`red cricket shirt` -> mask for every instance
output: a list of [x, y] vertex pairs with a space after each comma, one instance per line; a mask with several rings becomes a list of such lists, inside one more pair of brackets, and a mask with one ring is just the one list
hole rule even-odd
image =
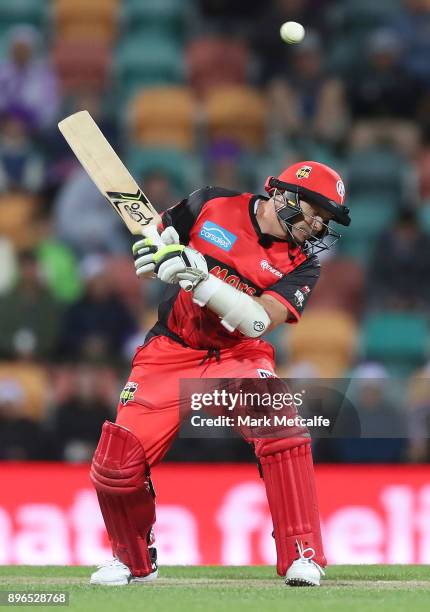
[[[162, 215], [163, 227], [174, 226], [178, 233], [182, 244], [189, 245], [204, 255], [210, 272], [236, 288], [252, 296], [270, 295], [286, 306], [292, 315], [287, 322], [297, 322], [319, 277], [319, 262], [316, 256], [308, 257], [300, 247], [293, 247], [283, 240], [262, 233], [256, 220], [255, 209], [257, 200], [266, 199], [262, 196], [236, 192], [217, 187], [205, 187], [194, 192]], [[176, 284], [167, 287], [166, 294], [159, 307], [159, 318], [157, 323], [147, 335], [147, 341], [155, 335], [166, 335], [187, 346], [198, 349], [226, 348], [251, 340], [238, 331], [230, 333], [221, 325], [219, 317], [206, 307], [201, 308], [192, 301], [192, 294], [184, 291]]]

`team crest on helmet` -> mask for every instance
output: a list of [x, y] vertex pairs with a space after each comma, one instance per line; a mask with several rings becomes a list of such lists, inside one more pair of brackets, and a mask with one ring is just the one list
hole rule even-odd
[[137, 383], [131, 381], [127, 382], [122, 391], [120, 395], [120, 400], [123, 405], [126, 405], [128, 401], [130, 401], [134, 400], [135, 393], [138, 387], [138, 383]]
[[342, 180], [338, 180], [336, 186], [337, 192], [341, 199], [343, 201], [345, 194], [345, 188], [344, 184]]
[[302, 179], [309, 178], [309, 176], [312, 170], [312, 167], [307, 165], [301, 167], [297, 170], [296, 175], [298, 179]]

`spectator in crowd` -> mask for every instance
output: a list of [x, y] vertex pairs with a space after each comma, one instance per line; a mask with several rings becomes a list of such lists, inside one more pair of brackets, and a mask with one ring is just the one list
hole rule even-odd
[[395, 145], [407, 153], [413, 153], [417, 148], [419, 133], [414, 121], [425, 88], [402, 66], [402, 46], [399, 38], [395, 31], [385, 28], [374, 31], [370, 36], [365, 59], [358, 79], [356, 74], [351, 74], [347, 88], [349, 105], [355, 120], [355, 124], [352, 135], [352, 145], [357, 148], [364, 148], [368, 146], [387, 142]]
[[129, 310], [116, 294], [110, 280], [109, 271], [105, 258], [98, 255], [90, 255], [83, 260], [81, 266], [81, 274], [84, 284], [84, 295], [66, 310], [59, 345], [59, 357], [66, 361], [81, 359], [99, 362], [111, 361], [117, 363], [121, 361], [122, 353], [130, 336], [136, 333], [137, 325]]
[[419, 197], [427, 206], [430, 202], [430, 90], [428, 96], [428, 109], [426, 123], [422, 132], [421, 144], [416, 161], [416, 167], [418, 178]]
[[368, 363], [357, 367], [351, 374], [352, 400], [360, 423], [361, 437], [339, 438], [337, 442], [338, 457], [341, 462], [360, 463], [399, 463], [405, 458], [406, 449], [407, 427], [405, 414], [400, 411], [398, 406], [388, 392], [393, 386], [384, 367], [375, 363]]
[[46, 216], [41, 216], [33, 226], [33, 231], [37, 236], [37, 244], [35, 251], [47, 285], [52, 294], [61, 302], [71, 302], [75, 301], [80, 297], [82, 289], [77, 258], [71, 249], [54, 234], [51, 218]]
[[428, 311], [430, 303], [430, 286], [422, 280], [430, 277], [430, 237], [422, 230], [415, 211], [409, 208], [405, 208], [400, 210], [393, 224], [382, 233], [377, 242], [368, 270], [368, 288], [366, 292], [368, 299], [368, 304], [371, 308], [408, 310], [409, 309]]
[[39, 359], [47, 359], [52, 356], [57, 342], [62, 313], [62, 308], [60, 304], [51, 294], [48, 290], [34, 251], [24, 251], [19, 256], [18, 280], [11, 291], [0, 297], [0, 358], [12, 358], [17, 354], [25, 356], [32, 356]]
[[[37, 372], [38, 366], [34, 366], [32, 371], [31, 363], [22, 367], [14, 365], [0, 364], [0, 460], [37, 460], [54, 458], [53, 449], [49, 436], [42, 428], [39, 420], [45, 407], [46, 397], [46, 380], [41, 372]], [[38, 410], [37, 415], [34, 410]]]
[[106, 393], [106, 374], [98, 368], [87, 364], [77, 366], [73, 380], [73, 393], [55, 410], [52, 420], [51, 427], [58, 449], [59, 459], [73, 462], [90, 460], [98, 442], [100, 428], [105, 420], [110, 420], [114, 419], [113, 409], [115, 402], [115, 398]]
[[246, 165], [246, 154], [237, 142], [226, 140], [219, 140], [212, 143], [208, 151], [207, 158], [207, 184], [212, 185], [219, 185], [226, 188], [233, 189], [238, 189], [239, 187], [244, 190], [252, 190], [254, 186], [249, 171], [247, 177], [244, 166]]
[[17, 257], [12, 243], [8, 238], [1, 236], [0, 239], [0, 259], [1, 263], [0, 270], [0, 297], [9, 293], [12, 289], [15, 281], [17, 270]]
[[261, 4], [260, 0], [248, 0], [246, 7], [246, 11], [243, 10], [243, 4], [242, 0], [198, 0], [196, 3], [199, 12], [204, 21], [203, 23], [220, 31], [227, 32], [231, 32], [235, 34], [247, 32], [253, 21], [258, 19], [261, 14]]
[[[145, 308], [141, 309], [139, 319], [139, 328], [135, 334], [129, 337], [125, 346], [124, 354], [127, 361], [131, 361], [136, 351], [136, 348], [144, 343], [147, 334], [157, 322], [158, 318], [158, 308], [149, 304], [145, 304]], [[158, 307], [159, 298], [158, 301], [153, 301]], [[149, 283], [150, 285], [154, 285], [156, 283]], [[145, 292], [145, 298], [148, 297]]]
[[18, 25], [11, 30], [8, 57], [0, 65], [0, 111], [5, 112], [12, 108], [22, 108], [28, 115], [35, 130], [40, 130], [53, 123], [57, 116], [59, 98], [55, 73], [47, 61], [38, 56], [38, 50], [40, 39], [38, 32], [32, 27], [27, 25]]
[[412, 376], [409, 382], [406, 401], [408, 408], [407, 416], [408, 420], [408, 440], [407, 458], [412, 462], [430, 462], [430, 362], [422, 369]]
[[340, 80], [327, 74], [323, 67], [323, 50], [319, 36], [314, 32], [308, 32], [303, 42], [292, 51], [291, 68], [284, 76], [273, 81], [269, 89], [269, 97], [271, 104], [271, 116], [275, 130], [283, 130], [285, 134], [335, 144], [343, 139], [348, 123], [347, 109], [345, 104], [344, 87]]
[[[41, 54], [40, 34], [31, 26], [19, 25], [9, 32], [7, 56], [0, 61], [0, 188], [2, 211], [0, 252], [0, 460], [54, 459], [88, 461], [96, 444], [102, 420], [111, 419], [115, 398], [112, 368], [131, 356], [152, 326], [163, 283], [152, 280], [125, 298], [130, 238], [127, 231], [82, 168], [57, 129], [57, 119], [87, 107], [116, 150], [120, 143], [117, 107], [111, 105], [116, 87], [102, 95], [86, 88], [69, 91], [60, 98], [55, 72]], [[249, 78], [266, 88], [269, 106], [269, 125], [262, 121], [262, 142], [272, 148], [269, 156], [251, 152], [234, 142], [214, 140], [205, 155], [207, 183], [252, 191], [266, 179], [265, 164], [280, 163], [280, 169], [296, 160], [297, 151], [315, 148], [349, 157], [350, 150], [371, 147], [397, 148], [409, 163], [416, 162], [421, 198], [430, 200], [430, 0], [401, 0], [384, 27], [372, 31], [354, 70], [341, 82], [326, 69], [327, 51], [341, 49], [348, 33], [335, 25], [338, 0], [249, 0], [244, 11], [244, 0], [192, 0], [200, 32], [222, 33], [235, 42], [249, 43], [255, 55], [244, 54], [242, 80]], [[343, 405], [340, 419], [332, 390], [328, 389], [323, 414], [338, 421], [330, 436], [314, 439], [315, 460], [343, 462], [430, 461], [430, 365], [410, 379], [406, 415], [400, 414], [388, 395], [387, 372], [373, 363], [352, 373], [358, 380], [354, 404]], [[310, 310], [345, 311], [359, 320], [364, 308], [428, 312], [430, 305], [430, 241], [414, 209], [403, 208], [379, 237], [367, 268], [347, 261], [342, 250], [324, 267]], [[250, 458], [248, 446], [231, 438], [209, 440], [178, 439], [169, 454], [170, 460], [225, 460], [238, 461]], [[169, 163], [166, 174], [152, 157], [142, 178], [146, 193], [161, 212], [174, 203], [188, 178], [180, 163]], [[278, 329], [271, 333], [282, 375], [316, 380], [322, 372], [307, 361], [294, 361], [292, 332]], [[47, 365], [57, 357], [68, 362], [63, 370], [73, 371], [73, 383], [52, 412], [50, 433], [42, 427], [58, 367], [48, 374]], [[287, 20], [299, 21], [306, 26], [306, 37], [300, 45], [286, 45], [279, 35], [280, 25]], [[34, 220], [42, 197], [48, 218]], [[388, 196], [388, 180], [377, 188], [385, 200]], [[324, 365], [330, 365], [331, 351], [323, 353]], [[347, 436], [344, 428], [351, 428], [363, 434]], [[6, 223], [12, 208], [16, 225]], [[334, 327], [329, 326], [332, 348]], [[332, 291], [336, 282], [344, 290]], [[50, 438], [54, 430], [59, 444]]]
[[113, 214], [112, 208], [107, 205], [105, 200], [87, 174], [81, 167], [77, 167], [61, 188], [54, 203], [53, 212], [55, 231], [58, 237], [69, 245], [80, 258], [93, 252], [115, 253], [121, 252], [128, 253], [129, 243], [129, 238], [123, 223], [117, 214]]
[[30, 137], [31, 128], [30, 119], [28, 112], [18, 107], [9, 107], [0, 117], [0, 191], [23, 190], [30, 192], [39, 192], [43, 186], [44, 176], [44, 160], [34, 145]]
[[145, 187], [145, 193], [150, 201], [151, 201], [159, 212], [162, 212], [174, 204], [176, 199], [173, 188], [172, 179], [166, 172], [156, 170], [143, 174], [142, 183]]
[[402, 0], [402, 10], [396, 11], [392, 26], [398, 34], [402, 43], [404, 49], [402, 62], [409, 74], [417, 78], [428, 88], [430, 85], [430, 63], [428, 60], [430, 52], [430, 5], [428, 0]]

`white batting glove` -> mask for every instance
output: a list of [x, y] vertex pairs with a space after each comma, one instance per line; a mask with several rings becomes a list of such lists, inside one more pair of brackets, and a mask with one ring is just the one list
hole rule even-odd
[[201, 281], [206, 280], [209, 276], [207, 264], [203, 255], [199, 252], [189, 247], [175, 244], [160, 248], [152, 257], [156, 264], [155, 268], [158, 278], [164, 282], [172, 284], [179, 283], [184, 287], [191, 284], [191, 288], [195, 288]]
[[[132, 250], [135, 262], [136, 273], [138, 277], [152, 276], [153, 278], [156, 263], [153, 260], [152, 255], [156, 253], [159, 247], [153, 244], [152, 240], [149, 238], [145, 238], [139, 240], [133, 244]], [[179, 244], [179, 236], [174, 227], [169, 226], [159, 235], [165, 245]]]

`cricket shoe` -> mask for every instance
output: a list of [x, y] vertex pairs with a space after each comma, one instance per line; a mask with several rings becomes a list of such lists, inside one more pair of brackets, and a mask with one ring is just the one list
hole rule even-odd
[[97, 570], [91, 575], [90, 584], [106, 586], [123, 586], [132, 583], [147, 583], [156, 580], [158, 576], [157, 552], [155, 547], [149, 547], [149, 552], [151, 560], [152, 569], [151, 573], [143, 577], [136, 577], [132, 575], [130, 569], [126, 565], [116, 558], [99, 565]]
[[292, 563], [287, 572], [285, 578], [285, 583], [290, 586], [320, 586], [320, 577], [326, 575], [324, 571], [313, 559], [315, 552], [313, 548], [308, 548], [304, 549], [297, 541], [297, 545], [300, 557]]

